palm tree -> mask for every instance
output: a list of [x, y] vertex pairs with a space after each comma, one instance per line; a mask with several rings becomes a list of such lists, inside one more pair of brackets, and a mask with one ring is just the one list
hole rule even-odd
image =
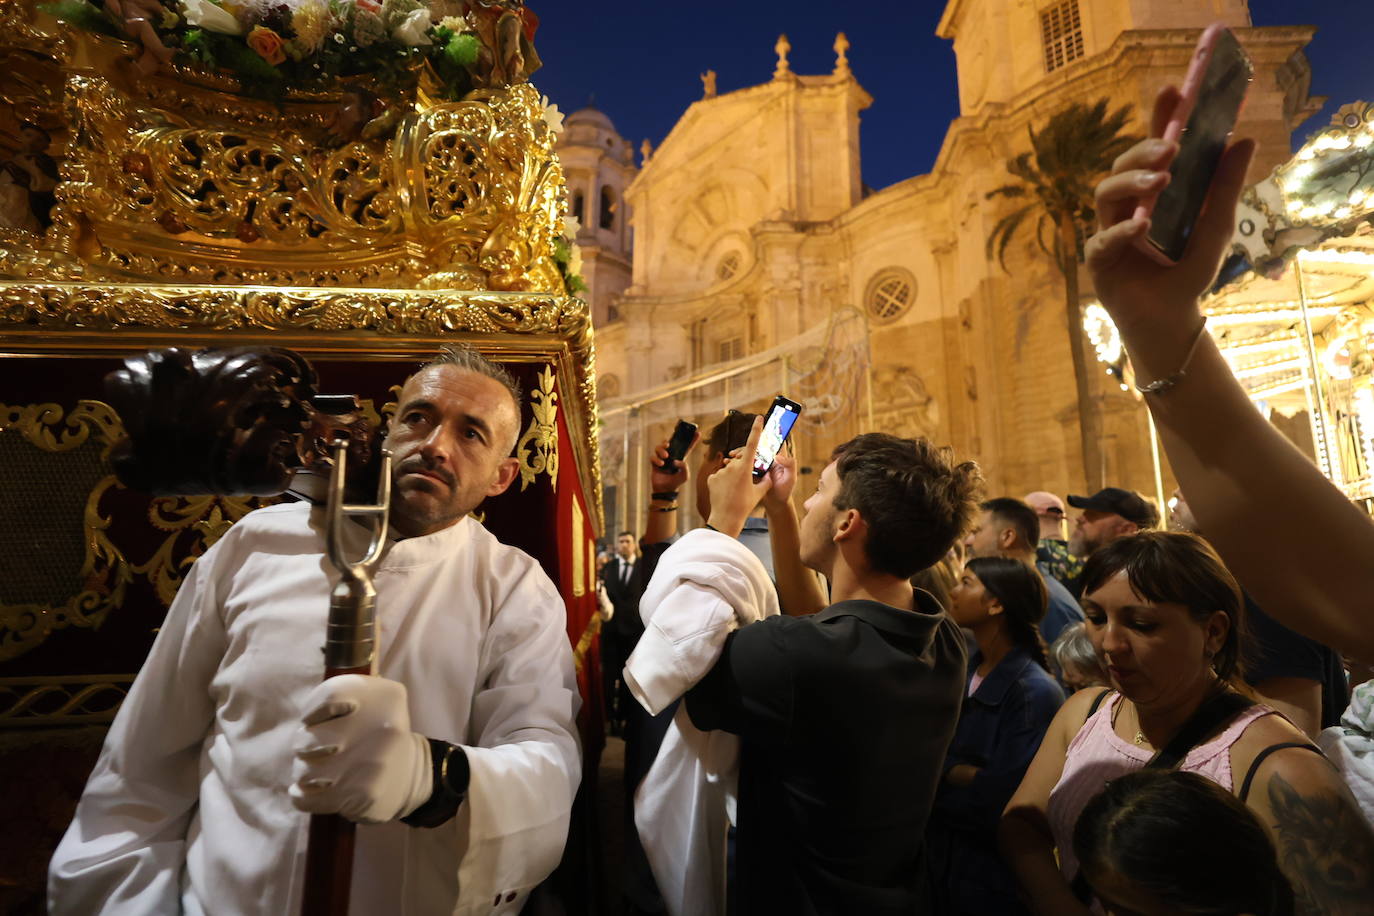
[[991, 190], [985, 199], [1001, 197], [1025, 202], [996, 223], [986, 242], [987, 257], [996, 255], [1005, 272], [1005, 250], [1024, 224], [1035, 217], [1035, 236], [1041, 250], [1053, 258], [1065, 281], [1065, 315], [1075, 376], [1080, 423], [1081, 456], [1089, 493], [1102, 487], [1101, 415], [1090, 394], [1088, 341], [1083, 330], [1077, 265], [1082, 261], [1082, 245], [1095, 221], [1093, 189], [1097, 180], [1109, 170], [1115, 158], [1140, 139], [1120, 133], [1130, 119], [1130, 104], [1108, 113], [1108, 100], [1104, 97], [1091, 105], [1077, 102], [1053, 116], [1039, 132], [1028, 126], [1032, 150], [1008, 160], [1005, 168], [1020, 181]]

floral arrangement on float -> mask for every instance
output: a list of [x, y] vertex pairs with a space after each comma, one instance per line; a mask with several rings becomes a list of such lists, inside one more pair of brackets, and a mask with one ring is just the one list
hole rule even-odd
[[524, 82], [541, 64], [533, 43], [539, 19], [518, 0], [367, 0], [102, 0], [103, 6], [87, 0], [58, 0], [38, 6], [41, 10], [84, 29], [138, 42], [143, 47], [138, 66], [147, 74], [174, 60], [232, 74], [241, 80], [246, 90], [270, 96], [294, 89], [327, 86], [347, 77], [367, 77], [385, 92], [411, 89], [425, 73], [441, 98], [456, 101], [475, 89], [500, 88]]

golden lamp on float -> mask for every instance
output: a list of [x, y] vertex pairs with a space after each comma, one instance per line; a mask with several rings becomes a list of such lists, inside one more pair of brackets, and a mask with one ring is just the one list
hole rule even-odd
[[[1234, 372], [1258, 407], [1316, 461], [1326, 475], [1352, 498], [1363, 502], [1374, 513], [1374, 226], [1374, 104], [1356, 102], [1338, 110], [1328, 125], [1264, 180], [1246, 190], [1239, 209], [1232, 249], [1217, 286], [1203, 299], [1208, 328]], [[1096, 343], [1099, 359], [1111, 365], [1123, 365], [1106, 310], [1085, 310], [1085, 330]]]

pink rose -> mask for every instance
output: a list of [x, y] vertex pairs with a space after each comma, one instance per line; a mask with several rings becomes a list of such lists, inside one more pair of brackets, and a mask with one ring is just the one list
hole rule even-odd
[[355, 8], [372, 13], [375, 15], [379, 14], [382, 8], [382, 4], [373, 0], [356, 0], [355, 4]]
[[268, 63], [275, 67], [285, 61], [284, 41], [274, 30], [261, 26], [256, 26], [249, 33], [246, 38], [247, 45]]

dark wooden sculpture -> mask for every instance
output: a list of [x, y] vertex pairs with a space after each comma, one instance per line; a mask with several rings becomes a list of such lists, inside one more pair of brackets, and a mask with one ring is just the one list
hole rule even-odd
[[274, 495], [285, 491], [296, 468], [300, 466], [299, 441], [311, 416], [309, 400], [316, 395], [317, 374], [303, 356], [279, 347], [190, 350], [170, 348], [125, 359], [125, 366], [105, 378], [106, 398], [122, 418], [127, 437], [115, 446], [110, 457], [118, 478], [127, 486], [160, 495], [223, 494]]

